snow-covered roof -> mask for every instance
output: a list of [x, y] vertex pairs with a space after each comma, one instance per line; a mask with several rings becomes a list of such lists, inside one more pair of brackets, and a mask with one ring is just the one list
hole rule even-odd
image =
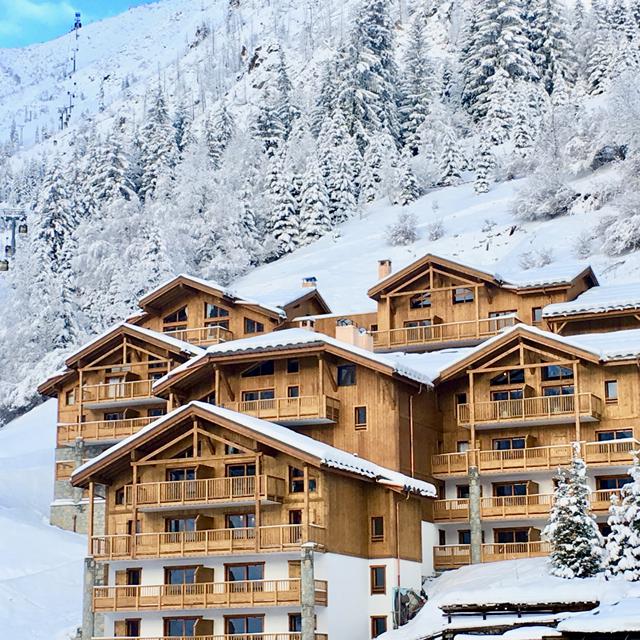
[[198, 401], [193, 401], [156, 420], [79, 467], [72, 473], [73, 478], [95, 467], [118, 451], [123, 451], [143, 438], [151, 432], [159, 431], [164, 424], [196, 408], [208, 415], [214, 420], [218, 417], [234, 422], [254, 433], [257, 437], [262, 436], [317, 459], [318, 463], [326, 467], [348, 472], [374, 480], [378, 483], [400, 488], [427, 497], [436, 497], [436, 488], [430, 483], [415, 479], [314, 439], [277, 424], [244, 414]]
[[632, 283], [624, 285], [597, 286], [587, 290], [572, 301], [548, 305], [543, 308], [543, 317], [571, 316], [586, 313], [604, 313], [612, 311], [620, 311], [636, 309], [640, 309], [640, 283]]
[[431, 385], [433, 379], [428, 373], [433, 370], [426, 365], [420, 363], [408, 354], [400, 353], [378, 354], [328, 336], [324, 334], [298, 328], [293, 328], [226, 342], [208, 347], [206, 352], [177, 367], [161, 378], [154, 384], [154, 388], [163, 386], [167, 381], [191, 368], [195, 367], [207, 357], [238, 354], [251, 352], [262, 353], [286, 348], [323, 345], [329, 345], [370, 361], [390, 368], [397, 374], [422, 384]]
[[347, 313], [331, 313], [311, 315], [299, 316], [293, 318], [293, 321], [297, 321], [312, 320], [316, 321], [319, 320], [337, 318], [349, 318], [358, 315], [364, 315], [369, 314], [376, 313], [376, 309], [374, 308], [368, 310], [354, 311]]
[[559, 623], [558, 629], [564, 632], [585, 633], [607, 633], [630, 632], [640, 632], [640, 597], [630, 597], [611, 604], [604, 604], [593, 610], [570, 617]]
[[80, 347], [68, 356], [67, 361], [71, 361], [91, 347], [96, 344], [107, 338], [112, 334], [116, 334], [119, 329], [126, 329], [132, 332], [164, 343], [182, 352], [196, 356], [201, 354], [205, 351], [201, 348], [184, 341], [175, 338], [169, 335], [125, 322], [119, 322]]
[[548, 626], [542, 626], [532, 625], [511, 629], [502, 634], [490, 635], [465, 634], [465, 633], [460, 634], [456, 633], [455, 640], [483, 640], [541, 640], [551, 637], [559, 637], [563, 634]]

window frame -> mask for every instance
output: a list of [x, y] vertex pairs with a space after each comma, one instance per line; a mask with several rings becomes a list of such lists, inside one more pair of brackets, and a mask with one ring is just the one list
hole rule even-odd
[[[370, 542], [384, 542], [385, 538], [385, 527], [384, 516], [380, 515], [375, 516], [370, 516]], [[375, 533], [377, 522], [381, 525], [382, 532], [379, 534]]]
[[[240, 373], [240, 377], [243, 378], [262, 377], [271, 376], [275, 375], [275, 361], [272, 359], [266, 359], [253, 364], [244, 370]], [[266, 367], [273, 370], [265, 372], [262, 371]], [[252, 372], [257, 371], [257, 374]]]
[[[538, 324], [542, 323], [544, 319], [542, 315], [543, 307], [532, 307], [531, 312], [531, 316], [532, 324]], [[537, 317], [538, 315], [538, 319], [536, 319]]]
[[264, 323], [245, 316], [243, 321], [244, 333], [250, 335], [264, 333], [265, 331], [265, 325]]
[[417, 310], [431, 308], [432, 304], [431, 291], [426, 291], [421, 293], [416, 294], [410, 297], [409, 304], [410, 309]]
[[194, 621], [194, 630], [198, 622], [203, 616], [171, 616], [169, 617], [163, 617], [163, 626], [164, 636], [170, 637], [169, 632], [168, 625], [173, 621], [179, 621], [177, 620], [186, 621]]
[[[367, 405], [359, 405], [354, 407], [354, 430], [358, 431], [368, 430], [368, 410]], [[358, 414], [363, 411], [364, 413], [364, 422], [361, 421]]]
[[[170, 566], [164, 567], [164, 585], [178, 585], [197, 584], [197, 577], [196, 572], [200, 565], [179, 565], [175, 566]], [[183, 571], [183, 582], [169, 582], [168, 577], [172, 571]], [[184, 572], [188, 570], [193, 572], [193, 582], [185, 582], [184, 579], [186, 577]]]
[[[452, 304], [462, 304], [473, 303], [475, 300], [475, 294], [474, 289], [466, 286], [456, 286], [452, 291]], [[463, 294], [460, 292], [466, 292], [463, 297], [459, 297]]]
[[[386, 576], [386, 565], [370, 565], [370, 595], [382, 595], [386, 594], [386, 587], [387, 583]], [[380, 571], [382, 579], [380, 584], [377, 579], [378, 576]]]
[[[605, 404], [618, 404], [619, 400], [619, 387], [617, 379], [604, 380], [604, 388]], [[609, 391], [610, 385], [614, 386], [615, 390], [615, 395], [609, 395]]]
[[[355, 386], [357, 383], [357, 369], [355, 364], [351, 363], [347, 364], [342, 364], [337, 366], [337, 374], [336, 378], [338, 387]], [[344, 381], [341, 373], [346, 371], [350, 371], [353, 373], [349, 377], [350, 382], [346, 383]]]
[[[634, 438], [634, 433], [633, 428], [629, 427], [629, 428], [608, 429], [600, 430], [596, 430], [595, 434], [597, 442], [609, 442], [619, 440], [625, 440]], [[610, 434], [613, 436], [610, 438], [600, 440], [600, 434]], [[618, 434], [622, 432], [630, 432], [630, 435], [622, 437], [618, 437]]]
[[68, 406], [75, 406], [76, 404], [76, 387], [73, 387], [73, 388], [65, 392], [65, 405]]
[[[376, 615], [374, 616], [370, 616], [370, 624], [371, 638], [373, 639], [378, 637], [388, 631], [388, 615]], [[380, 621], [384, 621], [384, 629], [379, 632], [375, 624]]]
[[243, 619], [254, 618], [262, 620], [262, 631], [251, 632], [249, 631], [239, 632], [240, 637], [250, 637], [254, 635], [260, 635], [264, 633], [265, 614], [261, 613], [253, 614], [227, 614], [223, 615], [224, 633], [226, 635], [234, 636], [230, 630], [229, 632], [228, 621], [231, 619]]
[[300, 360], [297, 358], [287, 358], [287, 368], [286, 373], [292, 375], [300, 373]]

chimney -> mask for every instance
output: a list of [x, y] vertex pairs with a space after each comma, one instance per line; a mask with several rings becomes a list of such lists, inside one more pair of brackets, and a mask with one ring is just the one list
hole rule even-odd
[[298, 321], [298, 324], [299, 328], [305, 329], [311, 331], [315, 331], [315, 320], [311, 318], [303, 318]]
[[378, 279], [381, 280], [385, 278], [391, 274], [392, 264], [391, 259], [384, 259], [378, 261]]
[[305, 288], [316, 288], [317, 286], [317, 278], [312, 276], [313, 277], [304, 277], [302, 280], [302, 287]]
[[338, 321], [336, 325], [336, 331], [335, 336], [337, 340], [369, 351], [373, 351], [373, 337], [362, 328], [360, 328], [350, 319], [345, 318]]

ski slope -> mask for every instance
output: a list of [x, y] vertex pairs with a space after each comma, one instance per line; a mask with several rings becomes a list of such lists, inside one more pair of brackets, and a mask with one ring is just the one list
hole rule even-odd
[[65, 640], [73, 635], [81, 620], [83, 558], [86, 554], [86, 537], [48, 526], [48, 511], [53, 492], [53, 472], [56, 420], [56, 401], [48, 401], [0, 429], [0, 619], [1, 637], [13, 640]]

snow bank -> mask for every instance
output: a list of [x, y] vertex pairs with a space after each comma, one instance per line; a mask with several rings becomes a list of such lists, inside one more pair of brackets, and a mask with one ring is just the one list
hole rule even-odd
[[83, 558], [86, 552], [86, 542], [84, 537], [57, 529], [47, 524], [49, 504], [53, 494], [53, 473], [56, 419], [56, 401], [49, 401], [10, 423], [0, 431], [0, 626], [3, 638], [18, 640], [62, 640], [67, 638], [81, 622], [81, 611]]
[[606, 633], [640, 631], [640, 597], [624, 599], [616, 603], [600, 606], [595, 610], [572, 617], [560, 623], [557, 627], [563, 631], [583, 633]]

